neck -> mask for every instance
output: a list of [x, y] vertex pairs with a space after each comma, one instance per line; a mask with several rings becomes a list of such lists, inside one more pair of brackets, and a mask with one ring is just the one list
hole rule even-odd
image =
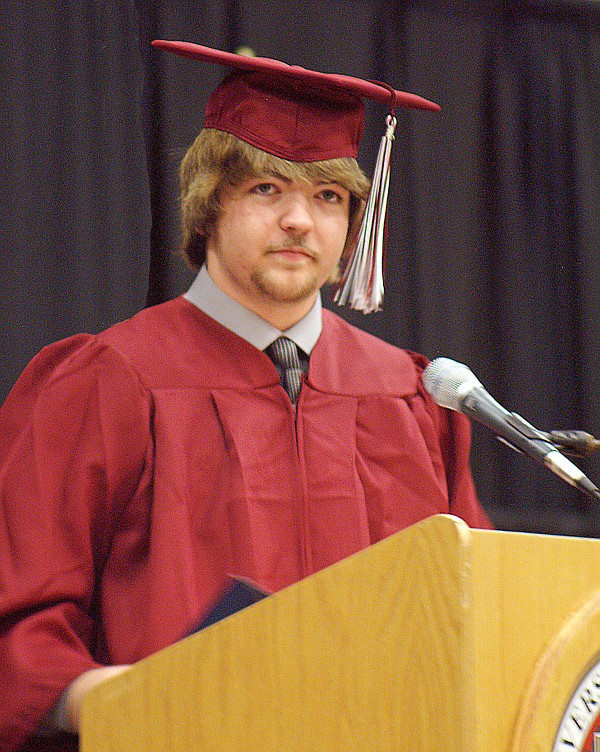
[[311, 309], [319, 293], [318, 289], [304, 296], [298, 300], [278, 300], [257, 292], [253, 295], [251, 290], [242, 289], [239, 285], [232, 284], [227, 275], [220, 272], [219, 268], [210, 264], [207, 257], [207, 271], [213, 282], [224, 293], [280, 331], [285, 331], [300, 321]]

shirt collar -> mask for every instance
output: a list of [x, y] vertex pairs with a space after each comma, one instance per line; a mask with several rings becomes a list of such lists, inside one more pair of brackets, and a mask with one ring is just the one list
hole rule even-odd
[[322, 314], [320, 293], [316, 298], [312, 307], [304, 317], [285, 332], [279, 330], [222, 291], [213, 281], [203, 265], [189, 290], [183, 295], [187, 300], [222, 325], [260, 350], [264, 350], [282, 334], [296, 343], [309, 356], [320, 335], [322, 327]]

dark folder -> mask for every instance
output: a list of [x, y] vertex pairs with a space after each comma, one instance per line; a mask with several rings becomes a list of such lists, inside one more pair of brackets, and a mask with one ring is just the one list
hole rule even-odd
[[197, 632], [267, 597], [269, 593], [251, 581], [240, 577], [230, 576], [226, 587], [222, 594], [215, 604], [203, 618], [190, 630], [189, 635]]

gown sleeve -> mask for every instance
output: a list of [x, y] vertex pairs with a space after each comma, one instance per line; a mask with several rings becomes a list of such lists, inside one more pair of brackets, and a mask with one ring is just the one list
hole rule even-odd
[[414, 353], [409, 353], [417, 366], [419, 374], [418, 396], [412, 406], [417, 412], [424, 407], [435, 426], [445, 469], [448, 494], [449, 513], [462, 518], [471, 528], [493, 529], [493, 525], [483, 508], [478, 498], [470, 467], [471, 423], [467, 417], [455, 411], [438, 406], [424, 387], [421, 377], [424, 369], [429, 362], [425, 357]]
[[79, 335], [44, 349], [27, 367], [0, 411], [0, 748], [6, 752], [18, 749], [40, 724], [66, 686], [79, 674], [98, 665], [93, 654], [98, 634], [97, 599], [99, 577], [119, 515], [138, 487], [149, 455], [149, 398], [136, 376], [118, 354], [91, 335]]

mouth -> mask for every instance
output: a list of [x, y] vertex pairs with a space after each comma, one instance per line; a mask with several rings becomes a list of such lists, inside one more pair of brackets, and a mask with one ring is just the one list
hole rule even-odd
[[290, 246], [271, 250], [270, 253], [274, 254], [279, 257], [294, 261], [294, 260], [298, 261], [307, 258], [313, 260], [315, 257], [313, 253], [305, 248], [296, 246]]

